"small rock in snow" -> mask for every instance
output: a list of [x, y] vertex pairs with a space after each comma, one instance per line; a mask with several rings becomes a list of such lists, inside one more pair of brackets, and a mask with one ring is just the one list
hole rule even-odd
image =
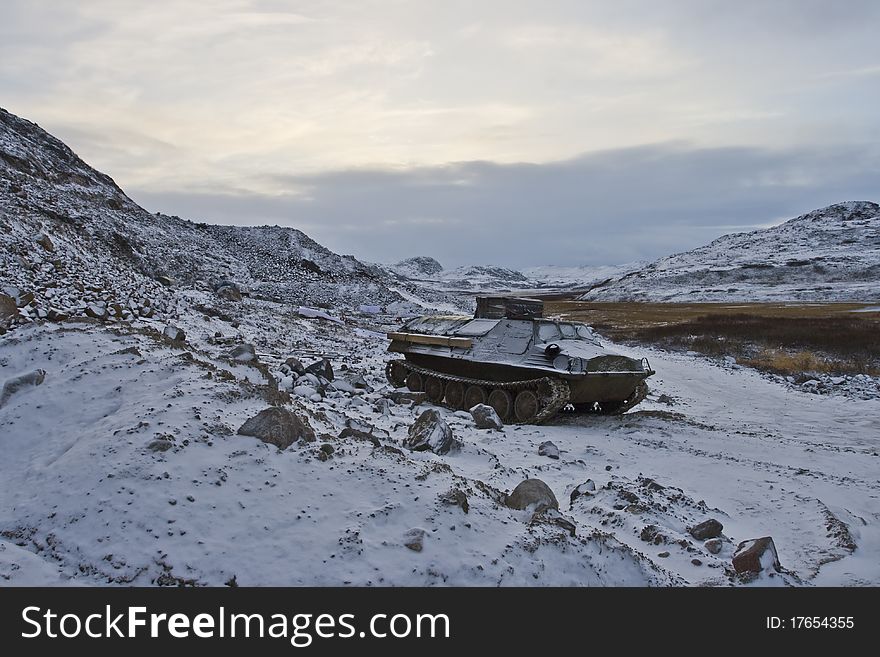
[[709, 519], [700, 523], [690, 529], [689, 532], [695, 539], [702, 540], [716, 538], [721, 535], [723, 528], [722, 523], [715, 519]]
[[184, 331], [177, 327], [171, 325], [167, 325], [163, 332], [163, 336], [167, 339], [172, 342], [184, 342], [186, 338]]
[[397, 404], [405, 404], [411, 402], [414, 406], [423, 403], [426, 398], [426, 393], [422, 392], [396, 391], [390, 391], [387, 396], [390, 400]]
[[154, 452], [165, 452], [173, 447], [173, 442], [166, 438], [159, 438], [152, 441], [147, 445], [147, 449]]
[[109, 312], [106, 306], [102, 304], [89, 304], [85, 310], [85, 314], [90, 317], [103, 320], [109, 318]]
[[486, 404], [478, 404], [470, 409], [470, 413], [476, 424], [477, 428], [482, 429], [494, 429], [499, 430], [503, 428], [503, 423], [494, 408]]
[[414, 451], [422, 451], [429, 450], [440, 455], [448, 453], [455, 443], [454, 435], [451, 429], [436, 410], [430, 409], [423, 412], [409, 429], [407, 437], [404, 442], [405, 446]]
[[257, 359], [256, 353], [254, 345], [247, 343], [245, 343], [237, 346], [227, 353], [228, 358], [241, 362], [251, 362]]
[[444, 504], [457, 506], [461, 508], [463, 512], [467, 514], [469, 511], [469, 504], [467, 496], [463, 491], [458, 488], [454, 488], [440, 496], [440, 501], [444, 503]]
[[37, 386], [42, 384], [46, 375], [46, 371], [42, 369], [38, 369], [10, 379], [5, 382], [0, 393], [0, 409], [4, 406], [10, 397], [25, 387], [30, 386]]
[[763, 537], [740, 542], [733, 558], [733, 566], [737, 573], [757, 573], [771, 569], [779, 571], [781, 567], [772, 537]]
[[560, 453], [558, 448], [553, 442], [549, 441], [545, 441], [539, 445], [538, 454], [541, 456], [545, 456], [549, 458], [558, 460]]
[[355, 388], [351, 384], [344, 380], [340, 379], [336, 379], [329, 386], [330, 389], [339, 391], [351, 394], [355, 392]]
[[570, 494], [570, 503], [573, 504], [576, 499], [584, 495], [591, 495], [596, 489], [595, 483], [590, 479], [589, 479], [576, 487]]
[[315, 441], [316, 437], [314, 432], [307, 422], [288, 410], [276, 407], [269, 407], [245, 422], [238, 430], [238, 434], [257, 438], [264, 442], [272, 444], [281, 449], [285, 449], [294, 442], [301, 439], [311, 442]]
[[292, 392], [297, 396], [305, 398], [309, 398], [318, 393], [316, 389], [310, 386], [304, 385], [298, 385], [293, 388]]
[[704, 546], [711, 554], [717, 555], [721, 551], [723, 544], [722, 540], [718, 538], [713, 538], [705, 541]]
[[424, 538], [426, 534], [426, 530], [419, 528], [412, 528], [405, 533], [403, 537], [404, 541], [404, 546], [416, 552], [421, 552], [423, 549]]
[[312, 364], [305, 368], [306, 372], [317, 376], [321, 376], [330, 381], [334, 381], [334, 372], [330, 360], [326, 358], [322, 358], [322, 359]]

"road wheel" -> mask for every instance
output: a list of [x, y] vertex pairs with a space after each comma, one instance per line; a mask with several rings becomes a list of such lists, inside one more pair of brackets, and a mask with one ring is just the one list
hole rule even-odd
[[386, 366], [386, 377], [391, 385], [396, 388], [402, 387], [406, 384], [407, 372], [406, 368], [401, 360], [391, 360]]
[[450, 381], [446, 384], [445, 393], [445, 399], [448, 406], [454, 409], [460, 409], [463, 407], [465, 395], [465, 389], [463, 383], [456, 381]]
[[442, 402], [444, 394], [444, 381], [436, 377], [427, 377], [427, 378], [424, 384], [426, 393], [430, 402], [438, 404]]
[[488, 404], [492, 406], [502, 421], [507, 422], [511, 417], [513, 409], [513, 400], [512, 396], [508, 391], [501, 389], [494, 389], [489, 395], [488, 400]]
[[516, 395], [514, 406], [514, 411], [517, 421], [521, 423], [526, 423], [532, 420], [538, 415], [540, 408], [540, 401], [534, 391], [530, 390], [522, 390]]
[[413, 392], [423, 392], [423, 378], [419, 373], [415, 372], [410, 372], [406, 378], [406, 385], [409, 390]]
[[482, 386], [476, 385], [470, 385], [466, 390], [464, 396], [464, 408], [468, 410], [479, 404], [485, 404], [487, 400], [487, 395], [486, 391]]

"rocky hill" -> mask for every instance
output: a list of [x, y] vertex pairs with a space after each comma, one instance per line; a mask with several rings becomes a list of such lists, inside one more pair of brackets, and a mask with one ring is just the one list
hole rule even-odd
[[836, 204], [813, 211], [771, 228], [724, 236], [700, 248], [662, 258], [643, 268], [607, 280], [590, 289], [582, 298], [586, 300], [605, 301], [633, 300], [644, 301], [726, 301], [796, 300], [805, 301], [874, 301], [880, 298], [880, 204], [864, 201], [853, 201]]
[[146, 211], [130, 199], [109, 176], [89, 167], [70, 148], [33, 123], [0, 108], [0, 294], [0, 323], [90, 315], [102, 319], [161, 316], [171, 310], [174, 290], [184, 287], [235, 297], [241, 294], [311, 306], [355, 308], [364, 303], [387, 305], [404, 301], [401, 295], [388, 289], [384, 271], [330, 251], [293, 228], [217, 226]]

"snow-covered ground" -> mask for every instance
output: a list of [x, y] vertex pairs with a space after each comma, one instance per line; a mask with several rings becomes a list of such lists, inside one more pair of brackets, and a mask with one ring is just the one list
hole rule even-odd
[[[732, 574], [731, 556], [738, 541], [771, 535], [786, 573], [761, 576], [750, 584], [880, 584], [880, 402], [798, 392], [743, 369], [725, 369], [697, 357], [644, 351], [657, 371], [648, 401], [621, 417], [563, 416], [551, 426], [478, 430], [468, 414], [440, 409], [462, 446], [446, 455], [410, 451], [402, 445], [412, 421], [430, 405], [392, 404], [383, 373], [386, 341], [373, 332], [321, 320], [304, 320], [277, 304], [247, 300], [240, 305], [235, 331], [218, 319], [195, 315], [182, 323], [188, 344], [175, 346], [160, 338], [161, 324], [148, 320], [112, 330], [96, 323], [30, 325], [0, 337], [3, 379], [39, 368], [46, 371], [44, 384], [19, 390], [0, 410], [3, 457], [0, 475], [0, 578], [9, 584], [159, 584], [554, 585], [727, 585], [741, 582]], [[291, 354], [306, 362], [320, 354], [330, 355], [338, 378], [362, 376], [368, 387], [347, 395], [337, 391], [316, 402], [295, 395], [286, 406], [308, 420], [319, 439], [281, 449], [235, 433], [245, 421], [267, 406], [266, 374]], [[560, 502], [561, 522], [506, 508], [501, 498], [525, 478], [539, 478], [549, 485]], [[229, 360], [216, 331], [255, 344], [267, 369]], [[686, 529], [710, 517], [725, 525], [721, 552], [713, 554]], [[538, 446], [549, 439], [561, 450], [558, 461], [538, 454]], [[356, 435], [338, 438], [347, 426], [369, 430], [380, 444]], [[425, 530], [421, 552], [405, 547], [413, 530]], [[596, 490], [569, 503], [571, 492], [591, 479]], [[456, 489], [465, 494], [467, 512], [448, 495]], [[320, 445], [334, 447], [325, 460]]]

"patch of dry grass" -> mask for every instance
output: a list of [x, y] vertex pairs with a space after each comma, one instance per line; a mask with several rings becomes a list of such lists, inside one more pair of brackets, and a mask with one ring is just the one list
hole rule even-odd
[[545, 304], [545, 314], [556, 314], [588, 323], [613, 340], [659, 346], [675, 350], [689, 350], [716, 357], [731, 356], [744, 365], [781, 374], [798, 376], [807, 373], [853, 373], [880, 374], [880, 312], [851, 312], [867, 304], [684, 304], [594, 303], [556, 301]]

